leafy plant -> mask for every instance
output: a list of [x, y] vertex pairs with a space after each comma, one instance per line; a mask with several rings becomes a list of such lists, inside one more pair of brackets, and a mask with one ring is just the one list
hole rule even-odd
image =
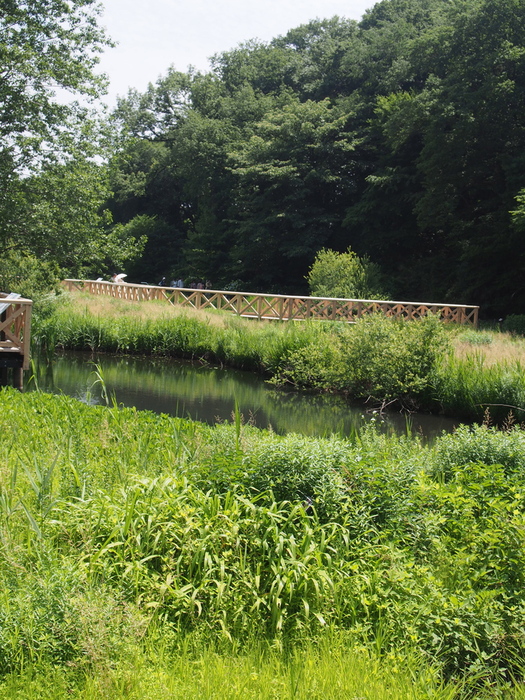
[[385, 299], [382, 289], [382, 277], [379, 267], [373, 263], [366, 257], [361, 259], [349, 248], [345, 253], [339, 253], [333, 250], [323, 249], [317, 253], [315, 260], [308, 273], [307, 278], [311, 295], [321, 297], [365, 299]]
[[502, 330], [520, 335], [525, 335], [525, 314], [511, 314], [505, 318], [502, 324]]

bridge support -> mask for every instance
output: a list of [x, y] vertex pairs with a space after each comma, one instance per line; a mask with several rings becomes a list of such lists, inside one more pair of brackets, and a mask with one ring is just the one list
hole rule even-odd
[[12, 355], [6, 358], [3, 358], [0, 352], [0, 386], [7, 386], [11, 384], [13, 387], [22, 391], [24, 382], [23, 357]]

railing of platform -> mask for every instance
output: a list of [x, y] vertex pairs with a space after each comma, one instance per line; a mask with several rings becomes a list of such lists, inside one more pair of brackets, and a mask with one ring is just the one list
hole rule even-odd
[[9, 294], [0, 292], [0, 355], [6, 353], [18, 355], [22, 356], [22, 369], [27, 370], [30, 366], [30, 340], [31, 324], [32, 300], [26, 299], [14, 294]]

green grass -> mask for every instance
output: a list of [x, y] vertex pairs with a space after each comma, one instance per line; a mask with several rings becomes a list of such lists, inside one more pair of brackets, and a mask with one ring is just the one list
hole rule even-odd
[[525, 591], [525, 439], [517, 427], [502, 433], [486, 427], [461, 430], [429, 447], [414, 439], [378, 435], [371, 428], [352, 440], [281, 437], [236, 422], [213, 427], [125, 408], [88, 406], [69, 398], [34, 393], [23, 395], [9, 389], [0, 394], [0, 540], [0, 697], [44, 697], [51, 676], [56, 697], [151, 697], [164, 693], [165, 697], [326, 697], [518, 697], [523, 671]]
[[391, 658], [383, 662], [362, 650], [347, 651], [335, 641], [299, 652], [286, 659], [280, 653], [270, 650], [225, 656], [206, 649], [197, 656], [181, 651], [177, 656], [158, 658], [158, 649], [147, 650], [142, 656], [103, 670], [98, 674], [81, 677], [63, 669], [50, 669], [43, 673], [32, 669], [23, 674], [6, 678], [0, 686], [0, 698], [15, 700], [78, 698], [93, 700], [109, 697], [113, 700], [184, 700], [188, 699], [201, 700], [339, 700], [343, 698], [376, 700], [451, 700], [464, 696], [462, 684], [443, 684], [436, 669], [415, 656]]

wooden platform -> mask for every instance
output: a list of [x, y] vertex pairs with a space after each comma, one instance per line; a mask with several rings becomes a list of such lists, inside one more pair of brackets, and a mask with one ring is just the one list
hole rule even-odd
[[367, 314], [379, 312], [391, 317], [413, 320], [435, 313], [444, 321], [477, 327], [479, 307], [470, 305], [355, 299], [350, 299], [292, 296], [179, 288], [164, 287], [101, 281], [66, 279], [62, 285], [69, 291], [76, 290], [133, 301], [160, 300], [179, 306], [197, 309], [218, 309], [248, 318], [287, 321], [308, 319], [338, 321], [352, 323]]
[[30, 338], [32, 301], [21, 297], [17, 294], [0, 293], [0, 386], [9, 383], [9, 373], [12, 373], [12, 384], [20, 390], [23, 386], [23, 371], [30, 368]]

